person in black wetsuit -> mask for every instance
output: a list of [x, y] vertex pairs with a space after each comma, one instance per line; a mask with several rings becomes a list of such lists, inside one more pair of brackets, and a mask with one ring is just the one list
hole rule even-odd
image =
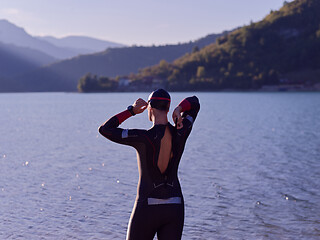
[[[136, 199], [129, 223], [127, 234], [127, 240], [152, 240], [157, 232], [158, 240], [174, 240], [181, 239], [184, 221], [184, 201], [177, 173], [180, 160], [183, 153], [186, 141], [191, 131], [193, 123], [197, 116], [200, 106], [198, 98], [196, 96], [185, 98], [175, 109], [172, 115], [175, 126], [173, 126], [168, 122], [167, 115], [170, 104], [170, 96], [164, 89], [159, 89], [151, 93], [147, 102], [140, 98], [126, 110], [112, 117], [102, 125], [100, 126], [99, 131], [104, 137], [114, 142], [131, 146], [135, 148], [137, 152], [139, 175], [139, 179]], [[147, 108], [149, 120], [153, 122], [153, 126], [150, 130], [132, 129], [124, 129], [117, 127], [124, 121], [130, 117], [143, 112]]]

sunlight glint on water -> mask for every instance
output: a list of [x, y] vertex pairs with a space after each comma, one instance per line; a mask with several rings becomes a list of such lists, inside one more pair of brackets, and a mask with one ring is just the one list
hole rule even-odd
[[[186, 213], [183, 239], [319, 239], [320, 235], [320, 170], [320, 120], [320, 93], [197, 93], [201, 103], [201, 110], [189, 139], [181, 162], [179, 174], [185, 199]], [[129, 218], [134, 202], [138, 177], [135, 149], [109, 142], [97, 133], [98, 126], [114, 114], [123, 110], [138, 97], [147, 98], [147, 93], [81, 94], [49, 93], [25, 93], [21, 94], [0, 94], [0, 190], [0, 239], [124, 239]], [[144, 113], [122, 123], [124, 128], [150, 128], [151, 124]], [[172, 97], [174, 106], [191, 93], [173, 93]]]

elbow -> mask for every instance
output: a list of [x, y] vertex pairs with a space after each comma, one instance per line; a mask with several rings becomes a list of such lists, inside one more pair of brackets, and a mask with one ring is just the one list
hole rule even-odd
[[194, 96], [192, 98], [192, 105], [195, 110], [198, 111], [200, 110], [200, 103], [198, 97]]
[[101, 125], [98, 130], [101, 135], [103, 135], [104, 130], [104, 126], [102, 125]]
[[194, 95], [192, 98], [192, 99], [194, 103], [198, 103], [199, 105], [199, 100], [197, 96]]
[[106, 128], [106, 126], [105, 125], [101, 125], [98, 130], [101, 135], [107, 138], [108, 138], [109, 135], [110, 137], [110, 131], [109, 130], [111, 129]]

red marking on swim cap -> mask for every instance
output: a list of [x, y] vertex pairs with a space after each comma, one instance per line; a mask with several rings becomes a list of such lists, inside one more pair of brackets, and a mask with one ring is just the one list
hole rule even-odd
[[166, 100], [170, 102], [171, 100], [167, 98], [159, 97], [151, 97], [150, 100]]

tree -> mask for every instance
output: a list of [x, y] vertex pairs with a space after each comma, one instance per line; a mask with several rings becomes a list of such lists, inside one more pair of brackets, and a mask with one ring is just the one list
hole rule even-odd
[[87, 73], [87, 74], [80, 78], [79, 82], [78, 83], [78, 91], [81, 92], [89, 92], [96, 91], [97, 88], [98, 90], [98, 80], [96, 75], [91, 75], [91, 73]]
[[197, 71], [196, 77], [197, 76], [199, 78], [201, 78], [205, 76], [205, 67], [201, 66], [198, 66]]
[[285, 6], [278, 11], [273, 11], [263, 20], [235, 30], [227, 35], [216, 39], [216, 44], [211, 44], [199, 50], [197, 46], [193, 47], [192, 51], [171, 63], [162, 60], [158, 65], [147, 68], [137, 75], [136, 79], [139, 80], [149, 77], [158, 77], [162, 79], [167, 79], [170, 87], [175, 90], [198, 89], [208, 89], [208, 86], [217, 89], [230, 88], [243, 89], [258, 88], [264, 85], [278, 84], [279, 76], [292, 72], [307, 69], [315, 70], [320, 69], [320, 28], [319, 24], [320, 20], [320, 15], [318, 11], [320, 7], [320, 0], [299, 0], [285, 4]]
[[168, 63], [166, 60], [161, 60], [159, 64], [159, 67], [164, 70], [165, 69], [167, 69], [169, 64]]
[[192, 54], [193, 53], [199, 52], [199, 47], [198, 46], [194, 46], [192, 50]]
[[90, 74], [92, 73], [87, 73], [87, 74], [80, 78], [80, 79], [78, 83], [78, 91], [81, 92], [101, 92], [110, 91], [114, 89], [118, 86], [118, 82], [114, 80], [112, 80], [107, 77], [99, 77], [99, 78], [95, 75]]

